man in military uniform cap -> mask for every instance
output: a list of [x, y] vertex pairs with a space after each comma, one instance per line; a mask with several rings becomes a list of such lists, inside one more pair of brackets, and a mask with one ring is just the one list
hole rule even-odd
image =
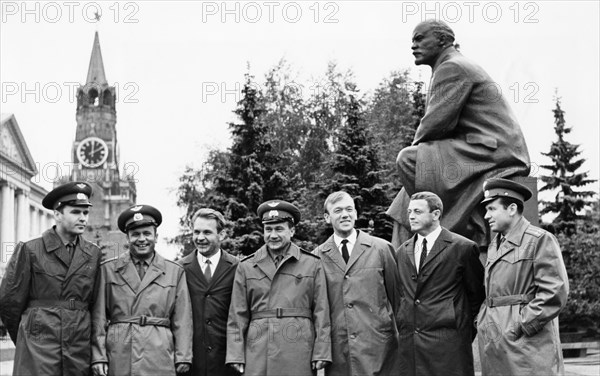
[[518, 183], [505, 179], [488, 179], [484, 185], [485, 218], [496, 235], [489, 246], [485, 272], [486, 299], [479, 313], [477, 323], [479, 348], [482, 366], [482, 375], [518, 375], [532, 373], [547, 375], [564, 375], [564, 369], [558, 329], [558, 315], [566, 303], [568, 292], [568, 279], [558, 242], [554, 236], [546, 231], [530, 224], [523, 216], [523, 203], [533, 195], [528, 188]]
[[84, 182], [70, 182], [56, 188], [46, 195], [42, 202], [43, 206], [54, 211], [55, 225], [40, 237], [17, 245], [8, 265], [0, 290], [0, 316], [16, 346], [13, 375], [88, 375], [90, 371], [90, 334], [92, 325], [90, 310], [93, 303], [93, 293], [102, 253], [97, 246], [85, 240], [82, 236], [87, 224], [91, 203], [92, 187]]
[[311, 375], [331, 361], [330, 319], [325, 276], [319, 257], [301, 249], [290, 241], [301, 218], [300, 212], [296, 206], [282, 200], [272, 200], [261, 204], [256, 211], [264, 226], [264, 240], [266, 244], [252, 255], [242, 259], [238, 266], [234, 281], [228, 321], [226, 363], [232, 365], [237, 371], [246, 375]]
[[98, 297], [92, 312], [94, 323], [92, 339], [92, 368], [95, 375], [172, 375], [188, 372], [192, 361], [192, 310], [184, 270], [180, 265], [164, 258], [154, 250], [157, 239], [157, 227], [162, 223], [162, 215], [157, 209], [149, 205], [135, 205], [121, 213], [117, 221], [119, 229], [127, 235], [129, 251], [118, 257], [102, 263], [96, 293]]

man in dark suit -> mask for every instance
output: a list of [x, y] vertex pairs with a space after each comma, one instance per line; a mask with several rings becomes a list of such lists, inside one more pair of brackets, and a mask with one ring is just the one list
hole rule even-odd
[[440, 226], [443, 207], [441, 199], [432, 192], [421, 192], [413, 195], [410, 201], [407, 214], [412, 231], [416, 233], [412, 238], [401, 245], [397, 252], [397, 260], [401, 283], [402, 296], [397, 318], [400, 334], [399, 368], [396, 373], [407, 376], [414, 375], [450, 375], [463, 376], [474, 375], [472, 345], [475, 334], [474, 320], [485, 297], [483, 280], [484, 270], [479, 258], [478, 248], [475, 243]]
[[495, 177], [527, 176], [530, 168], [529, 154], [520, 126], [508, 102], [502, 95], [499, 85], [479, 66], [459, 53], [454, 44], [454, 33], [448, 25], [439, 20], [425, 20], [413, 30], [412, 47], [416, 65], [429, 65], [432, 69], [431, 83], [428, 89], [425, 113], [416, 131], [412, 145], [401, 150], [397, 158], [401, 182], [404, 187], [386, 213], [396, 220], [393, 244], [397, 246], [410, 237], [410, 226], [405, 217], [410, 195], [425, 190], [433, 192], [440, 196], [446, 207], [446, 214], [440, 223], [446, 228], [474, 241], [480, 246], [487, 246], [489, 239], [488, 232], [479, 203], [483, 198], [481, 188], [485, 179]]
[[324, 204], [325, 220], [333, 226], [334, 234], [312, 252], [321, 258], [326, 277], [332, 327], [332, 364], [326, 368], [325, 375], [332, 376], [396, 375], [395, 362], [397, 357], [398, 333], [393, 314], [398, 302], [396, 297], [399, 290], [399, 284], [393, 246], [388, 242], [355, 229], [354, 225], [357, 217], [354, 201], [348, 193], [340, 191], [329, 195]]
[[235, 257], [220, 249], [220, 244], [225, 238], [225, 219], [220, 212], [206, 208], [201, 208], [192, 216], [193, 232], [193, 239], [196, 249], [180, 261], [184, 268], [192, 304], [194, 329], [193, 342], [193, 354], [192, 375], [203, 376], [237, 375], [231, 367], [225, 365], [227, 321], [233, 282], [238, 261]]

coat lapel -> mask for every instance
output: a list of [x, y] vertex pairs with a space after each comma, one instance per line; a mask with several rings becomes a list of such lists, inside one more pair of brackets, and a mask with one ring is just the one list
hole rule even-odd
[[324, 255], [344, 273], [346, 269], [346, 265], [335, 243], [333, 235], [323, 244], [322, 254]]
[[346, 270], [349, 270], [366, 250], [371, 247], [372, 243], [371, 239], [367, 235], [361, 231], [357, 231], [357, 237], [356, 242], [352, 251], [347, 265]]
[[266, 246], [262, 246], [256, 253], [254, 259], [255, 267], [257, 267], [272, 281], [273, 281], [276, 271], [275, 265], [270, 258], [267, 252]]
[[61, 239], [55, 231], [54, 227], [44, 232], [42, 237], [48, 253], [53, 253], [62, 263], [68, 271], [69, 266], [69, 262], [68, 258], [66, 254], [66, 248], [63, 243]]
[[414, 272], [416, 272], [415, 250], [415, 245], [417, 237], [416, 233], [405, 246], [405, 251], [412, 266]]
[[423, 265], [420, 266], [420, 271], [424, 270], [425, 267], [440, 253], [452, 242], [451, 237], [448, 231], [443, 228], [442, 231], [434, 243], [433, 247], [431, 249], [428, 253], [425, 260]]
[[74, 250], [73, 257], [66, 276], [65, 278], [68, 279], [78, 270], [84, 265], [88, 263], [91, 256], [91, 252], [88, 248], [88, 244], [84, 242], [84, 241], [80, 236], [77, 243], [77, 245]]
[[[154, 257], [154, 258], [148, 269], [145, 274], [136, 292], [136, 296], [137, 295], [153, 282], [156, 279], [165, 273], [166, 266], [165, 265], [165, 261], [156, 251]], [[134, 270], [136, 273], [138, 272]]]
[[511, 252], [516, 248], [520, 246], [524, 233], [526, 229], [530, 223], [523, 216], [517, 224], [506, 236], [499, 249], [496, 249], [496, 237], [501, 235], [496, 233], [496, 235], [490, 244], [488, 248], [488, 259], [491, 263], [489, 267], [492, 266], [506, 255]]
[[220, 249], [221, 256], [216, 268], [211, 279], [209, 286], [217, 285], [221, 279], [226, 275], [226, 273], [231, 267], [233, 263], [233, 257], [229, 255], [226, 251]]
[[139, 277], [132, 260], [128, 251], [119, 258], [118, 262], [117, 271], [132, 290], [136, 294], [141, 283]]

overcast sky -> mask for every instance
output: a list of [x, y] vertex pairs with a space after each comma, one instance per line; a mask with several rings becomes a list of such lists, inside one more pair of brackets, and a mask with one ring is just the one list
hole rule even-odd
[[[553, 95], [558, 88], [568, 125], [574, 128], [567, 140], [581, 145], [586, 169], [597, 179], [599, 168], [599, 5], [598, 1], [501, 2], [378, 2], [374, 1], [300, 2], [196, 2], [186, 1], [76, 2], [40, 2], [2, 1], [0, 48], [1, 112], [14, 113], [41, 175], [35, 181], [50, 190], [59, 165], [65, 174], [75, 134], [76, 85], [85, 83], [94, 34], [98, 29], [107, 80], [118, 90], [117, 129], [121, 155], [120, 164], [136, 174], [139, 203], [153, 204], [163, 212], [164, 221], [158, 232], [162, 236], [175, 236], [180, 215], [174, 191], [185, 165], [200, 166], [208, 149], [230, 145], [228, 122], [236, 119], [232, 116], [248, 64], [257, 81], [283, 57], [299, 72], [296, 80], [310, 91], [309, 80], [324, 74], [328, 61], [335, 60], [342, 69], [352, 69], [361, 90], [369, 94], [392, 71], [410, 68], [413, 76], [429, 82], [430, 68], [415, 68], [410, 50], [412, 28], [425, 18], [442, 18], [454, 29], [462, 53], [480, 64], [498, 83], [504, 95], [509, 99], [524, 131], [533, 164], [532, 174], [540, 175], [535, 166], [549, 162], [539, 154], [547, 151], [555, 136], [553, 130]], [[93, 18], [96, 11], [102, 14], [100, 23]]]

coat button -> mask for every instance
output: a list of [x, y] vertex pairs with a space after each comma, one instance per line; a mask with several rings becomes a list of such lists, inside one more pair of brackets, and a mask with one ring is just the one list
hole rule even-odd
[[206, 294], [205, 297], [210, 298], [211, 296], [211, 294]]
[[356, 339], [356, 334], [351, 334], [350, 337], [352, 339]]
[[353, 308], [353, 304], [352, 303], [348, 303], [347, 306], [347, 308]]
[[414, 305], [419, 305], [421, 303], [419, 299], [418, 299], [417, 300], [416, 299], [414, 303], [416, 304]]
[[345, 274], [344, 279], [349, 279], [349, 277], [350, 276], [346, 275]]
[[420, 333], [420, 329], [417, 327], [415, 330], [415, 334], [419, 334]]
[[211, 352], [212, 351], [212, 347], [210, 346], [208, 346], [206, 350], [208, 351], [206, 352]]
[[206, 324], [211, 325], [212, 323], [210, 319], [207, 319], [206, 322]]
[[417, 276], [413, 274], [412, 276], [411, 274], [411, 279], [414, 280], [418, 279], [417, 278]]

